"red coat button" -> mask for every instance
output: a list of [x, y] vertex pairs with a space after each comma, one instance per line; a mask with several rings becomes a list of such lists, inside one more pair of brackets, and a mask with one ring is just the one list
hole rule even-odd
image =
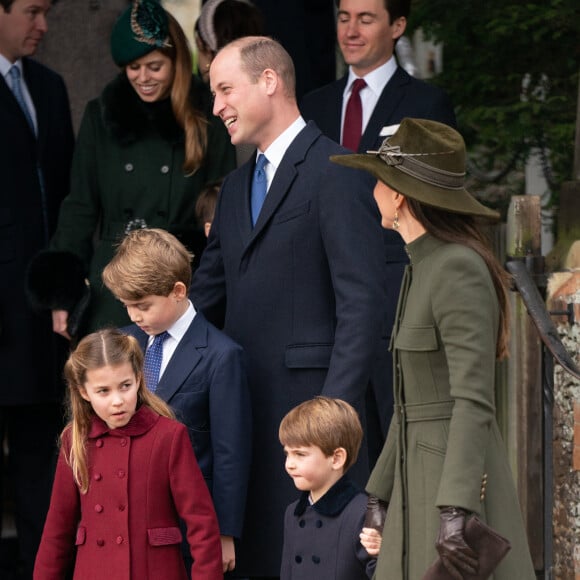
[[93, 475], [93, 479], [96, 481], [100, 481], [102, 478], [102, 474], [98, 473], [96, 473]]
[[123, 540], [122, 536], [117, 536], [116, 541], [117, 544], [119, 545], [123, 543]]
[[103, 539], [100, 538], [96, 540], [97, 545], [102, 547], [103, 545], [104, 547], [104, 543], [105, 543]]
[[104, 443], [102, 439], [98, 439], [96, 442], [96, 447], [100, 448], [102, 447]]
[[98, 513], [101, 513], [103, 510], [103, 506], [99, 504], [96, 504], [94, 507], [94, 511]]
[[125, 510], [126, 506], [124, 505], [119, 505], [118, 508], [119, 511], [123, 512]]
[[125, 446], [127, 445], [127, 440], [125, 439], [121, 439], [120, 444], [120, 445], [124, 447]]
[[126, 474], [124, 470], [118, 470], [117, 474], [119, 478], [124, 478]]

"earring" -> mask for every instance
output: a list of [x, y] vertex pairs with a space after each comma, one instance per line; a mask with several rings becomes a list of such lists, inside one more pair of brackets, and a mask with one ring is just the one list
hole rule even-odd
[[393, 228], [394, 230], [398, 230], [400, 226], [399, 221], [398, 210], [395, 210], [395, 212], [393, 220]]
[[205, 68], [207, 71], [208, 71], [210, 67], [210, 63], [206, 63]]

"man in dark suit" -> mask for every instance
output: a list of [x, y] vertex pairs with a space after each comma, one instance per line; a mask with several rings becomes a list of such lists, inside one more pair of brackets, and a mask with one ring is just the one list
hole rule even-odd
[[[238, 560], [238, 574], [258, 578], [279, 576], [285, 507], [297, 496], [294, 487], [284, 471], [284, 458], [278, 440], [278, 426], [283, 416], [298, 403], [320, 394], [348, 400], [359, 412], [363, 411], [365, 389], [377, 351], [385, 305], [382, 240], [376, 206], [371, 198], [373, 183], [356, 172], [336, 171], [328, 156], [346, 151], [322, 135], [316, 125], [304, 123], [296, 104], [294, 66], [288, 53], [276, 41], [261, 37], [247, 37], [233, 42], [218, 53], [210, 68], [210, 86], [215, 96], [214, 113], [224, 121], [234, 145], [247, 142], [256, 146], [259, 154], [225, 178], [206, 248], [192, 286], [193, 304], [215, 323], [225, 323], [224, 330], [243, 347], [247, 357], [253, 420], [253, 456], [245, 524]], [[359, 465], [359, 478], [365, 480], [366, 465]], [[258, 196], [266, 194], [260, 209]]]
[[[405, 31], [411, 0], [338, 0], [337, 38], [345, 63], [349, 66], [348, 73], [340, 79], [306, 95], [300, 103], [300, 109], [305, 119], [314, 120], [325, 135], [351, 149], [360, 153], [378, 149], [385, 137], [395, 131], [389, 126], [398, 124], [405, 117], [427, 118], [455, 126], [455, 116], [451, 102], [443, 90], [411, 76], [397, 63], [394, 54], [395, 44]], [[370, 461], [373, 465], [385, 440], [392, 413], [392, 363], [389, 357], [380, 359], [383, 366], [374, 368], [371, 388], [367, 394], [367, 429]], [[392, 230], [383, 230], [387, 268], [389, 314], [382, 349], [388, 344], [394, 319], [400, 284], [407, 259], [400, 236]], [[356, 79], [363, 79], [365, 83], [359, 94], [362, 116], [359, 129], [354, 141], [344, 129], [350, 99]]]
[[[8, 448], [7, 474], [12, 489], [21, 560], [25, 566], [24, 578], [30, 577], [49, 501], [57, 439], [63, 419], [61, 367], [66, 341], [52, 334], [50, 315], [40, 315], [31, 310], [25, 299], [24, 280], [28, 261], [40, 250], [44, 248], [53, 232], [60, 202], [68, 193], [70, 163], [74, 141], [67, 93], [61, 76], [27, 57], [32, 56], [47, 29], [46, 14], [50, 6], [50, 0], [0, 0], [0, 172], [2, 193], [0, 203], [0, 364], [3, 373], [0, 382], [0, 442], [6, 440]], [[0, 463], [0, 481], [3, 473]]]

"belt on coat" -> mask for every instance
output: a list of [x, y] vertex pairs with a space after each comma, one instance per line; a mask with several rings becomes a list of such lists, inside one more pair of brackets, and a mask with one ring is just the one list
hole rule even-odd
[[444, 419], [450, 419], [453, 411], [454, 403], [453, 399], [446, 401], [439, 401], [427, 403], [419, 403], [400, 405], [395, 405], [395, 413], [397, 417], [404, 417], [406, 422], [414, 422]]

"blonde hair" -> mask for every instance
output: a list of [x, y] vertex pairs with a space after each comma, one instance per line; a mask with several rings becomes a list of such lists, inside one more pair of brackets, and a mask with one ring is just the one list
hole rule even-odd
[[148, 295], [168, 296], [175, 287], [176, 282], [182, 282], [188, 291], [192, 279], [191, 262], [193, 256], [177, 238], [163, 229], [145, 228], [130, 231], [118, 246], [114, 256], [102, 273], [103, 282], [116, 297], [125, 300], [139, 300]]
[[332, 456], [335, 450], [340, 447], [344, 448], [348, 454], [344, 467], [345, 472], [354, 464], [359, 452], [363, 436], [363, 430], [357, 413], [353, 407], [345, 401], [322, 396], [306, 401], [291, 410], [283, 419], [279, 428], [279, 440], [283, 446], [309, 446], [313, 445], [319, 447], [326, 457]]
[[70, 355], [64, 367], [64, 373], [68, 388], [68, 405], [69, 423], [65, 428], [61, 437], [61, 445], [66, 432], [70, 431], [70, 449], [67, 454], [66, 459], [72, 470], [74, 479], [83, 494], [89, 489], [89, 473], [86, 447], [89, 430], [95, 413], [90, 402], [83, 398], [80, 391], [86, 383], [88, 371], [108, 366], [116, 367], [128, 363], [130, 364], [138, 382], [137, 408], [144, 405], [163, 416], [173, 418], [174, 414], [169, 406], [146, 388], [142, 372], [143, 356], [140, 346], [134, 337], [126, 335], [115, 329], [104, 329], [88, 335], [81, 340], [76, 348]]
[[178, 123], [183, 129], [185, 133], [185, 156], [183, 168], [187, 174], [192, 174], [202, 165], [207, 149], [207, 120], [204, 115], [193, 107], [190, 98], [190, 93], [193, 65], [191, 53], [187, 39], [181, 27], [175, 18], [167, 12], [170, 39], [171, 47], [158, 49], [174, 62], [174, 77], [171, 89], [171, 100], [173, 112]]

